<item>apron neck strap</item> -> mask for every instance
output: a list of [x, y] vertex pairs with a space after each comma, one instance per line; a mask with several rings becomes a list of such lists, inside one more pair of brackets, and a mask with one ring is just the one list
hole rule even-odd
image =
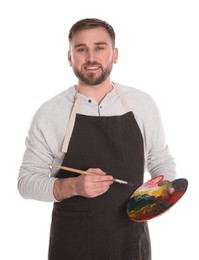
[[132, 108], [131, 110], [126, 100], [118, 88], [115, 84], [112, 84], [113, 87], [115, 91], [121, 100], [125, 108], [126, 112], [128, 112], [132, 111]]
[[69, 142], [71, 137], [75, 122], [76, 116], [76, 115], [80, 110], [80, 101], [79, 94], [77, 91], [76, 93], [74, 105], [72, 109], [72, 110], [69, 121], [67, 128], [66, 134], [64, 140], [62, 148], [62, 152], [66, 153], [68, 149]]
[[[74, 106], [73, 106], [69, 121], [67, 128], [66, 134], [64, 140], [62, 148], [62, 152], [66, 153], [68, 149], [69, 142], [71, 137], [75, 122], [76, 116], [76, 114], [80, 112], [80, 99], [79, 94], [77, 88], [76, 91]], [[125, 108], [126, 112], [128, 112], [132, 111], [129, 106], [125, 99], [119, 90], [117, 86], [114, 85], [116, 84], [112, 84], [113, 87], [117, 95], [118, 95], [122, 102]]]

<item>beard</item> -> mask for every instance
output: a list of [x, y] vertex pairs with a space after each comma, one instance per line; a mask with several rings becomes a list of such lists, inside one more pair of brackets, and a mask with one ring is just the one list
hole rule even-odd
[[86, 62], [82, 67], [82, 68], [86, 66], [100, 66], [101, 70], [101, 71], [100, 75], [96, 75], [96, 73], [90, 72], [84, 73], [84, 71], [82, 69], [80, 70], [77, 69], [77, 67], [73, 66], [73, 69], [74, 73], [79, 80], [83, 82], [83, 83], [87, 85], [94, 86], [100, 84], [108, 78], [112, 70], [113, 64], [113, 62], [112, 62], [106, 67], [105, 68], [101, 66], [101, 64], [89, 62]]

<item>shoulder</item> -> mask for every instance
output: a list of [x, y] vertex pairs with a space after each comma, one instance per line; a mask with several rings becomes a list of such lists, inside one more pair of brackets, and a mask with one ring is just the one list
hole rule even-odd
[[156, 103], [151, 95], [139, 89], [132, 87], [124, 85], [117, 83], [115, 83], [119, 89], [120, 91], [127, 101], [129, 105], [134, 111], [134, 109], [137, 110], [148, 110], [149, 108], [153, 110], [157, 110], [157, 106]]
[[68, 113], [70, 112], [74, 102], [76, 92], [74, 86], [72, 86], [48, 100], [43, 103], [37, 110], [34, 115], [32, 121], [33, 124], [48, 124], [53, 121], [56, 121], [64, 119], [63, 117], [66, 117], [68, 111]]
[[117, 84], [117, 86], [124, 97], [133, 113], [138, 124], [142, 131], [142, 132], [146, 131], [150, 132], [152, 131], [161, 125], [161, 117], [158, 106], [157, 105], [153, 98], [147, 93], [138, 89], [132, 87], [126, 86], [119, 84]]

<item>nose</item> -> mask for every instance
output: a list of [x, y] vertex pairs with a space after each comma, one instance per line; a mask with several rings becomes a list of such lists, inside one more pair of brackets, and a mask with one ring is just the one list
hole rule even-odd
[[87, 55], [86, 60], [92, 62], [95, 60], [95, 55], [93, 51], [91, 50], [90, 49], [87, 53]]

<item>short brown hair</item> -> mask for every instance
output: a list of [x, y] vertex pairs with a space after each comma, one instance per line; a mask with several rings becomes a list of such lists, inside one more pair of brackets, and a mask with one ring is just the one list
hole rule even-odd
[[107, 32], [110, 36], [112, 40], [112, 44], [114, 48], [115, 46], [115, 33], [113, 28], [110, 24], [105, 21], [95, 18], [86, 18], [81, 20], [80, 20], [75, 23], [71, 28], [69, 32], [68, 38], [70, 42], [75, 33], [82, 30], [90, 29], [99, 27], [103, 27]]

